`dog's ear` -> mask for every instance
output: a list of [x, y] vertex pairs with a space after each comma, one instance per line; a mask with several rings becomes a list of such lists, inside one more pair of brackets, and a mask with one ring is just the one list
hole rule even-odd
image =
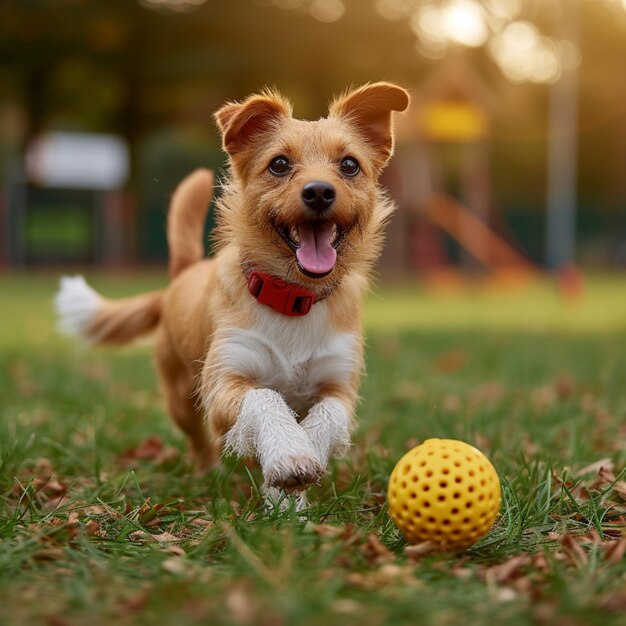
[[215, 113], [215, 119], [222, 135], [224, 149], [230, 156], [234, 156], [247, 146], [254, 137], [273, 128], [280, 120], [291, 116], [291, 104], [277, 92], [267, 91], [261, 94], [251, 96], [242, 103], [227, 103]]
[[378, 164], [381, 168], [387, 163], [393, 152], [393, 136], [392, 111], [403, 111], [407, 109], [410, 101], [408, 92], [399, 86], [384, 81], [366, 85], [346, 93], [332, 102], [329, 109], [331, 116], [348, 119], [354, 123], [360, 132], [364, 134], [368, 142], [375, 150], [378, 157]]

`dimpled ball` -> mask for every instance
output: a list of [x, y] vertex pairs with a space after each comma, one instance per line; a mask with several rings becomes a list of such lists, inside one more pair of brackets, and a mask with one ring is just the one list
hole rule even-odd
[[400, 459], [391, 475], [388, 490], [389, 511], [394, 521], [409, 543], [417, 543], [429, 540], [444, 550], [456, 550], [469, 547], [486, 534], [492, 525], [499, 511], [501, 494], [499, 478], [493, 466], [483, 453], [474, 447], [461, 441], [446, 439], [429, 439], [411, 450]]

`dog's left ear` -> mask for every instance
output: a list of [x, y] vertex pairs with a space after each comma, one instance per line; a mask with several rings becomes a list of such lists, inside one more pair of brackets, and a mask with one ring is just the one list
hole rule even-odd
[[329, 109], [331, 116], [346, 118], [352, 121], [365, 136], [378, 155], [379, 168], [384, 167], [392, 155], [394, 141], [393, 136], [392, 111], [406, 111], [410, 101], [409, 93], [404, 89], [391, 83], [382, 82], [365, 85], [349, 92], [333, 101]]

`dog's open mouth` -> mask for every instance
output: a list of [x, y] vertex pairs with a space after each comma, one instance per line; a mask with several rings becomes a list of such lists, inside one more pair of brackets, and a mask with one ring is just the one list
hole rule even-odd
[[336, 223], [326, 220], [301, 222], [297, 227], [289, 228], [281, 228], [274, 225], [276, 231], [295, 253], [299, 269], [307, 276], [313, 278], [322, 278], [331, 273], [337, 263], [337, 249], [345, 235]]

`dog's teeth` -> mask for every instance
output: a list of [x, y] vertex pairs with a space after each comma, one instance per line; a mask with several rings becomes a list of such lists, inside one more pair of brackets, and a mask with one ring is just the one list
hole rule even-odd
[[299, 234], [297, 228], [292, 228], [290, 231], [289, 235], [292, 240], [296, 243], [300, 242], [299, 238]]

